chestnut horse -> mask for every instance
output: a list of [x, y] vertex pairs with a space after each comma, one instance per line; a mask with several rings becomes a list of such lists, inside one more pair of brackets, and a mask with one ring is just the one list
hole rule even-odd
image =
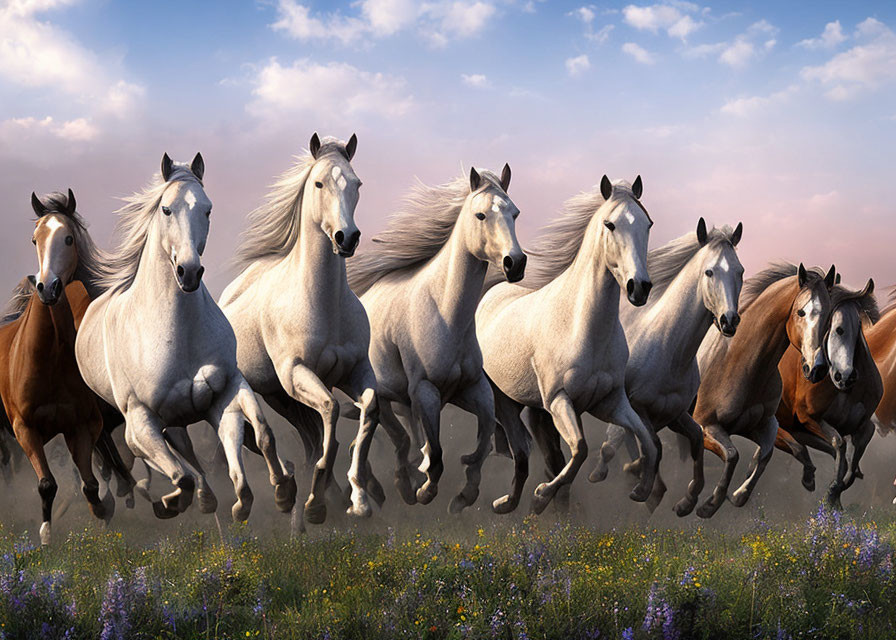
[[[783, 383], [783, 394], [777, 413], [779, 427], [775, 447], [792, 455], [804, 465], [803, 484], [808, 491], [815, 490], [814, 467], [806, 447], [816, 448], [834, 456], [837, 467], [836, 476], [828, 491], [827, 500], [833, 507], [840, 508], [840, 496], [856, 479], [863, 477], [858, 465], [875, 430], [871, 420], [883, 393], [882, 381], [863, 333], [880, 317], [873, 293], [874, 283], [870, 278], [865, 288], [857, 292], [837, 284], [831, 293], [833, 309], [830, 326], [825, 342], [825, 349], [830, 366], [829, 378], [813, 385], [799, 374], [798, 352], [790, 347], [778, 365]], [[847, 472], [846, 437], [852, 439], [854, 451]]]
[[95, 397], [81, 377], [74, 352], [76, 330], [71, 302], [85, 300], [87, 293], [81, 281], [73, 281], [79, 262], [79, 251], [74, 237], [84, 226], [75, 210], [75, 199], [70, 189], [66, 195], [55, 193], [45, 198], [46, 204], [32, 194], [32, 204], [38, 216], [32, 242], [36, 245], [39, 270], [33, 281], [34, 291], [29, 296], [25, 292], [28, 288], [21, 286], [14, 302], [20, 315], [0, 328], [0, 395], [15, 436], [31, 463], [38, 478], [38, 490], [42, 503], [43, 520], [40, 530], [41, 544], [49, 544], [52, 506], [58, 487], [47, 461], [44, 446], [53, 437], [62, 434], [81, 477], [82, 489], [94, 516], [108, 521], [114, 510], [114, 502], [107, 493], [107, 501], [99, 498], [99, 484], [92, 471], [91, 454], [103, 427], [102, 417]]
[[823, 348], [823, 338], [828, 325], [831, 311], [830, 289], [834, 286], [835, 270], [833, 265], [827, 274], [779, 262], [745, 282], [740, 302], [742, 320], [736, 334], [729, 339], [716, 332], [709, 333], [698, 354], [701, 381], [692, 418], [704, 428], [704, 447], [719, 456], [725, 463], [724, 471], [712, 495], [697, 511], [698, 517], [709, 518], [716, 512], [726, 497], [738, 459], [738, 453], [730, 438], [737, 435], [751, 439], [759, 446], [753, 458], [749, 477], [730, 499], [738, 508], [745, 504], [771, 457], [778, 429], [775, 413], [781, 400], [782, 384], [777, 365], [791, 344], [802, 353], [802, 374], [812, 382], [819, 382], [827, 373], [827, 362]]
[[871, 353], [882, 377], [883, 389], [883, 394], [872, 420], [880, 432], [885, 435], [896, 429], [896, 286], [891, 291], [890, 303], [881, 312], [880, 320], [872, 326], [865, 329], [865, 338]]

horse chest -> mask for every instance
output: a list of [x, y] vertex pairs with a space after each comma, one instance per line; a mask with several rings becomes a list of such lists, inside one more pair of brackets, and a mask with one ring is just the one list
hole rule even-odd
[[159, 388], [155, 401], [150, 403], [166, 423], [175, 425], [185, 421], [192, 422], [194, 416], [204, 416], [212, 406], [217, 396], [225, 390], [229, 377], [227, 369], [219, 365], [205, 365], [190, 373], [183, 373], [175, 379], [166, 388]]

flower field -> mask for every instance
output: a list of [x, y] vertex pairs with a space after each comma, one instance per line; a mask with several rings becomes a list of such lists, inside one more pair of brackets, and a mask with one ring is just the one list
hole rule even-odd
[[382, 533], [318, 532], [292, 540], [255, 538], [247, 527], [230, 528], [223, 541], [216, 530], [183, 533], [146, 546], [136, 546], [118, 533], [78, 532], [44, 550], [3, 532], [0, 547], [0, 637], [5, 638], [418, 638], [553, 638], [882, 638], [896, 635], [896, 594], [893, 571], [896, 521], [881, 522], [819, 510], [802, 525], [779, 527], [758, 522], [732, 535], [695, 525], [690, 530], [622, 530], [600, 533], [576, 525], [548, 523], [532, 517], [514, 525], [500, 522], [469, 533], [435, 535], [412, 530]]

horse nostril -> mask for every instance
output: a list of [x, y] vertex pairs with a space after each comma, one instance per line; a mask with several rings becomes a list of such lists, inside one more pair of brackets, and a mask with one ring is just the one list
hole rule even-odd
[[626, 287], [627, 292], [630, 296], [632, 294], [634, 290], [635, 284], [633, 279], [629, 279], [627, 282]]
[[197, 281], [201, 280], [205, 270], [204, 266], [202, 266], [198, 269], [197, 274]]
[[337, 244], [342, 245], [344, 241], [344, 233], [341, 229], [334, 234], [334, 238]]
[[503, 259], [503, 267], [505, 271], [511, 271], [513, 267], [514, 263], [513, 259], [509, 256], [505, 256]]
[[739, 315], [740, 314], [735, 314], [732, 320], [732, 326], [736, 328], [739, 324], [741, 319]]
[[183, 266], [179, 265], [178, 264], [176, 271], [178, 276], [183, 277], [185, 273]]
[[808, 376], [809, 372], [810, 372], [810, 368], [808, 364], [803, 364], [803, 365], [802, 369], [804, 374]]
[[36, 286], [37, 291], [39, 292], [43, 292], [44, 288], [44, 286], [43, 282], [38, 282]]
[[645, 295], [649, 294], [652, 288], [652, 281], [645, 281], [642, 285], [643, 291]]
[[842, 375], [839, 371], [834, 374], [834, 378], [836, 382], [840, 382], [842, 379]]

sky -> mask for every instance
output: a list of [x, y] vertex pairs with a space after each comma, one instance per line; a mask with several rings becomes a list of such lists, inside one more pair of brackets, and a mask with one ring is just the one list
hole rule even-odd
[[896, 2], [764, 2], [631, 4], [627, 2], [580, 3], [545, 0], [357, 0], [349, 2], [282, 0], [147, 3], [104, 0], [0, 0], [0, 291], [38, 268], [31, 238], [30, 192], [72, 189], [99, 245], [110, 247], [119, 199], [142, 187], [158, 169], [163, 151], [183, 162], [201, 150], [206, 164], [205, 186], [215, 208], [205, 261], [208, 286], [217, 295], [234, 275], [228, 264], [249, 211], [261, 203], [268, 186], [307, 146], [312, 133], [360, 139], [353, 165], [364, 184], [356, 216], [363, 243], [379, 231], [416, 179], [441, 184], [474, 166], [498, 171], [507, 161], [514, 171], [509, 194], [521, 210], [517, 228], [524, 248], [570, 196], [599, 184], [601, 176], [644, 180], [643, 202], [654, 220], [651, 248], [694, 229], [700, 215], [714, 225], [745, 223], [739, 253], [749, 275], [775, 259], [839, 267], [845, 282], [860, 286], [872, 275], [881, 291], [896, 281], [892, 268], [896, 91]]

